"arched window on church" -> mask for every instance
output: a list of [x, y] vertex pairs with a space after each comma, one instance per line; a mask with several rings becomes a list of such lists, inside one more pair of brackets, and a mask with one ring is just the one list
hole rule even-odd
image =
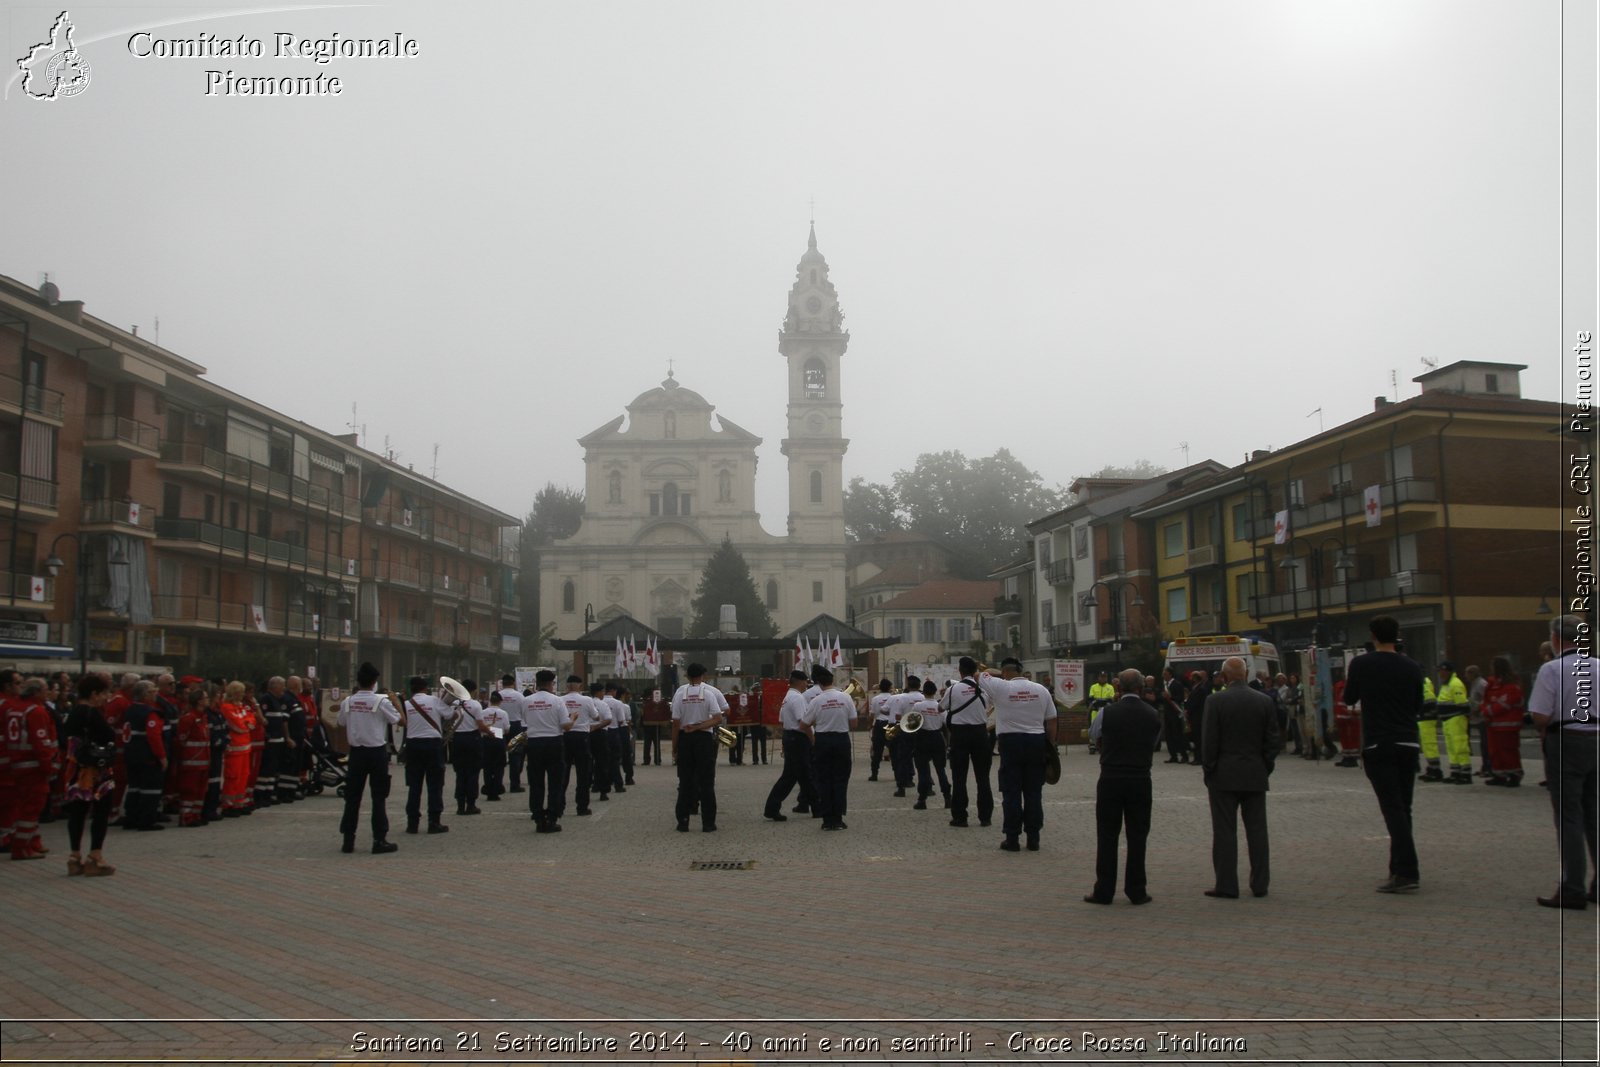
[[726, 503], [732, 502], [732, 484], [733, 480], [731, 472], [723, 469], [718, 475], [719, 497], [719, 502]]
[[810, 475], [810, 501], [814, 503], [821, 503], [823, 498], [823, 486], [822, 473], [819, 471], [813, 471]]
[[570, 580], [563, 582], [562, 591], [562, 611], [566, 613], [575, 612], [575, 601], [576, 597], [575, 584]]
[[609, 502], [613, 504], [618, 504], [622, 503], [622, 477], [620, 472], [612, 471], [609, 477]]
[[662, 492], [662, 514], [670, 516], [675, 516], [679, 514], [679, 490], [675, 483], [669, 482], [664, 485]]
[[778, 605], [778, 593], [779, 587], [776, 579], [768, 579], [765, 588], [765, 606], [769, 609], [777, 609]]
[[677, 435], [677, 421], [675, 412], [668, 410], [664, 416], [664, 437], [667, 439], [675, 439]]
[[824, 399], [827, 394], [827, 371], [824, 363], [820, 359], [814, 358], [806, 363], [803, 370], [804, 380], [804, 391], [806, 399]]

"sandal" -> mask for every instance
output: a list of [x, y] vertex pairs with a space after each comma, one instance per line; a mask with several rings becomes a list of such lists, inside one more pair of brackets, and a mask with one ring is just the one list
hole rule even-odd
[[116, 868], [106, 863], [102, 860], [98, 861], [90, 857], [84, 864], [84, 876], [109, 876], [115, 874]]
[[85, 867], [82, 861], [77, 858], [69, 858], [67, 861], [67, 872], [69, 876], [82, 876], [85, 872]]

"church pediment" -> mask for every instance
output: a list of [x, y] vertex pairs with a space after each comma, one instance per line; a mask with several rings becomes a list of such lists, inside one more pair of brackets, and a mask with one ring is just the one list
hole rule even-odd
[[681, 545], [690, 546], [702, 546], [709, 545], [708, 539], [697, 529], [680, 521], [666, 520], [651, 523], [645, 527], [635, 539], [634, 544], [640, 546]]
[[696, 473], [696, 468], [687, 462], [677, 459], [662, 459], [651, 464], [644, 469], [643, 473], [646, 478], [668, 478], [672, 477], [687, 478], [693, 478]]

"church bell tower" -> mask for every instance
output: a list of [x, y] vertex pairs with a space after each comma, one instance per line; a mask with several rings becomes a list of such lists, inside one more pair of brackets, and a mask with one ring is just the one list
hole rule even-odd
[[788, 364], [787, 435], [781, 445], [788, 462], [789, 484], [788, 534], [797, 543], [825, 545], [845, 544], [842, 461], [849, 443], [842, 435], [842, 402], [840, 362], [849, 342], [836, 292], [829, 279], [827, 262], [818, 250], [813, 221], [806, 251], [801, 258], [778, 340], [779, 352]]

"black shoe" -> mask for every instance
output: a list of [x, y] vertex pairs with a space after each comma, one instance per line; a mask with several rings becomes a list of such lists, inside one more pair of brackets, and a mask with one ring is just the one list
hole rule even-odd
[[1204, 895], [1214, 898], [1229, 899], [1238, 899], [1239, 895], [1236, 891], [1231, 893], [1215, 889], [1209, 889], [1204, 891]]
[[1406, 879], [1395, 876], [1377, 887], [1377, 892], [1388, 894], [1413, 893], [1419, 890], [1419, 882], [1415, 879]]
[[371, 850], [373, 854], [386, 854], [398, 851], [398, 844], [386, 841], [375, 841]]
[[625, 778], [625, 785], [630, 786], [635, 785], [635, 780], [631, 777]]
[[702, 832], [714, 832], [718, 829], [714, 823], [702, 825]]
[[1040, 848], [1039, 840], [1036, 836], [1027, 838], [1025, 847], [1029, 851], [1037, 852]]
[[141, 832], [151, 832], [164, 830], [165, 826], [160, 823], [152, 823], [138, 826], [134, 829]]
[[1258, 890], [1252, 889], [1252, 897], [1261, 898], [1267, 896], [1268, 891], [1264, 889]]
[[427, 834], [437, 834], [449, 832], [449, 826], [438, 822], [431, 822], [427, 829]]
[[805, 805], [797, 805], [791, 809], [791, 812], [797, 814], [810, 814], [811, 810], [809, 806]]
[[1107, 898], [1102, 898], [1093, 894], [1089, 894], [1082, 898], [1084, 902], [1098, 905], [1107, 906], [1112, 904], [1114, 900]]
[[878, 781], [878, 776], [875, 772], [869, 775], [867, 781]]
[[1172, 757], [1162, 762], [1170, 764], [1174, 764], [1179, 762], [1176, 757]]
[[485, 798], [486, 801], [491, 802], [498, 802], [502, 799], [500, 795], [496, 794], [497, 795], [487, 795]]
[[417, 834], [419, 831], [419, 822], [409, 822], [409, 820], [404, 832], [408, 834]]
[[780, 812], [767, 812], [763, 814], [766, 819], [777, 822], [787, 821], [787, 817]]
[[897, 788], [893, 795], [896, 797], [904, 797], [906, 794], [906, 790], [903, 788]]
[[1587, 898], [1580, 896], [1568, 896], [1559, 892], [1551, 897], [1540, 897], [1536, 898], [1537, 903], [1542, 907], [1558, 909], [1579, 910], [1585, 910], [1587, 906]]
[[979, 822], [981, 827], [991, 827], [991, 819], [987, 818], [980, 818]]
[[1145, 894], [1138, 897], [1129, 897], [1130, 904], [1137, 906], [1149, 903], [1154, 899], [1150, 895]]
[[463, 814], [470, 815], [482, 814], [481, 810], [475, 805], [469, 805]]
[[953, 818], [949, 820], [949, 825], [953, 827], [958, 827], [965, 828], [969, 826], [969, 823], [966, 818]]
[[353, 853], [355, 844], [355, 837], [353, 834], [344, 836], [341, 848], [341, 852], [348, 854]]
[[676, 831], [682, 833], [688, 832], [689, 826], [688, 820], [679, 820], [676, 825]]
[[999, 847], [1002, 850], [1010, 852], [1021, 852], [1021, 847], [1018, 841], [1013, 838], [1008, 838], [1003, 840]]
[[586, 807], [577, 809], [576, 815], [581, 816], [589, 816], [593, 810]]
[[627, 792], [625, 787], [615, 787], [613, 792], [620, 794]]
[[926, 800], [920, 797], [917, 802], [913, 806], [913, 810], [927, 810], [927, 805]]
[[552, 832], [550, 823], [540, 820], [536, 828], [536, 833], [541, 834], [547, 834]]
[[839, 825], [832, 822], [825, 821], [820, 828], [824, 831], [835, 831], [841, 828]]
[[846, 823], [841, 819], [835, 821], [836, 828], [840, 830], [844, 830], [848, 828]]
[[512, 786], [509, 790], [510, 793], [521, 793], [526, 792], [524, 788], [520, 786]]

